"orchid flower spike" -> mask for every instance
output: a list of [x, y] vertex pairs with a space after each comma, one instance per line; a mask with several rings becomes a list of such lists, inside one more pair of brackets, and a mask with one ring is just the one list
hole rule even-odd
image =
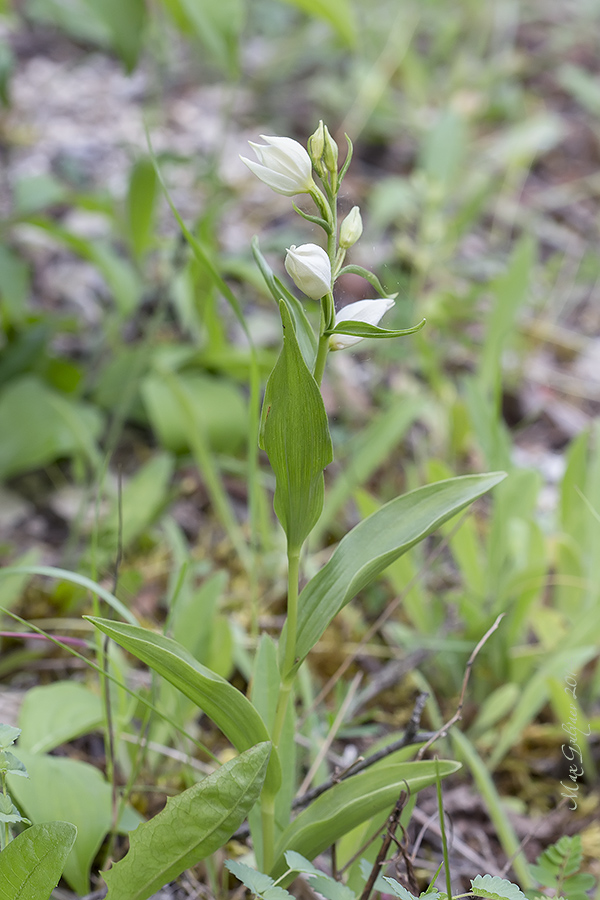
[[276, 192], [287, 196], [291, 196], [302, 193], [309, 193], [315, 186], [312, 174], [312, 164], [308, 153], [302, 145], [292, 138], [260, 135], [267, 145], [249, 142], [257, 157], [258, 163], [241, 156], [242, 160], [259, 179]]
[[[360, 322], [376, 326], [386, 312], [394, 306], [395, 301], [391, 298], [378, 298], [361, 300], [347, 305], [336, 314], [335, 325], [345, 322]], [[360, 342], [364, 338], [356, 336], [340, 334], [331, 334], [329, 341], [330, 350], [341, 350]]]

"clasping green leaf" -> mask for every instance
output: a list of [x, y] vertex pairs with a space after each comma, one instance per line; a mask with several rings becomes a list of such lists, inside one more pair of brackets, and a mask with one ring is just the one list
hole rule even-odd
[[315, 525], [323, 509], [324, 487], [323, 469], [334, 459], [326, 412], [319, 388], [305, 361], [299, 346], [293, 321], [285, 301], [279, 303], [284, 333], [283, 349], [267, 383], [262, 413], [259, 444], [266, 452], [276, 476], [274, 509], [286, 533], [289, 547], [298, 549]]

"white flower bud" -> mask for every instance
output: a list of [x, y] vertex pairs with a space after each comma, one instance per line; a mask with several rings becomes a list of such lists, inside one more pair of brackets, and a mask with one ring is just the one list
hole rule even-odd
[[317, 300], [331, 291], [331, 265], [327, 253], [318, 245], [308, 243], [297, 247], [292, 245], [287, 252], [285, 260], [285, 268], [299, 289], [310, 298]]
[[249, 142], [260, 162], [255, 162], [244, 157], [240, 157], [243, 161], [258, 178], [276, 192], [288, 196], [292, 196], [301, 193], [308, 193], [314, 186], [312, 174], [312, 163], [307, 151], [301, 144], [291, 138], [261, 135], [262, 139], [266, 141], [268, 145], [263, 145]]
[[340, 231], [339, 244], [341, 248], [346, 249], [350, 248], [358, 241], [362, 234], [363, 228], [362, 220], [359, 207], [355, 205], [343, 221], [340, 227]]
[[[394, 306], [395, 301], [390, 298], [378, 298], [358, 301], [347, 305], [336, 314], [335, 325], [348, 321], [361, 322], [376, 326], [386, 312]], [[329, 340], [330, 350], [341, 350], [360, 342], [363, 338], [356, 336], [340, 334], [332, 334]]]

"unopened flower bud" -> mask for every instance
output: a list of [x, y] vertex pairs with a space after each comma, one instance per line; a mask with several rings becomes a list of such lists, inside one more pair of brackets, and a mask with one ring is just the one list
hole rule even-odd
[[285, 267], [288, 273], [300, 290], [309, 297], [316, 300], [331, 291], [331, 265], [327, 253], [318, 245], [309, 243], [297, 247], [292, 245], [287, 252], [285, 260]]
[[[335, 325], [348, 321], [361, 322], [376, 326], [387, 311], [393, 306], [395, 301], [391, 298], [378, 298], [358, 301], [350, 304], [341, 309], [335, 316]], [[332, 334], [329, 339], [330, 350], [342, 350], [359, 342], [364, 339], [358, 336], [339, 334]]]
[[337, 176], [338, 168], [338, 147], [328, 130], [327, 126], [324, 126], [324, 133], [325, 143], [323, 155], [325, 165], [327, 169], [332, 175]]
[[325, 145], [325, 137], [323, 121], [321, 119], [317, 128], [313, 134], [308, 138], [308, 152], [315, 170], [321, 175], [323, 171], [322, 161]]
[[256, 176], [276, 192], [287, 196], [291, 196], [301, 193], [308, 193], [314, 186], [311, 160], [307, 151], [301, 144], [291, 138], [261, 135], [262, 139], [266, 141], [268, 145], [263, 145], [249, 142], [260, 162], [255, 162], [244, 157], [240, 157]]
[[358, 241], [362, 234], [363, 228], [362, 220], [359, 207], [355, 205], [343, 221], [340, 227], [340, 231], [339, 244], [341, 248], [346, 249], [350, 248]]

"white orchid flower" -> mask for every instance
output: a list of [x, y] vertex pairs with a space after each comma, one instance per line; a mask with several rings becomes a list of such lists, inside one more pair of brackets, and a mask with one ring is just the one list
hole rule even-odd
[[327, 253], [318, 245], [310, 243], [298, 246], [292, 245], [287, 252], [285, 260], [285, 268], [299, 289], [310, 298], [318, 300], [331, 291], [331, 265]]
[[288, 196], [292, 196], [301, 193], [308, 193], [315, 186], [312, 175], [312, 163], [307, 151], [301, 144], [291, 138], [260, 135], [267, 145], [249, 142], [258, 159], [258, 163], [241, 156], [242, 160], [261, 181], [278, 193]]
[[[360, 322], [376, 326], [386, 312], [394, 306], [395, 301], [391, 298], [378, 298], [357, 301], [344, 307], [336, 314], [335, 325], [345, 322]], [[329, 340], [330, 350], [341, 350], [360, 342], [364, 338], [356, 336], [340, 334], [332, 334]]]

